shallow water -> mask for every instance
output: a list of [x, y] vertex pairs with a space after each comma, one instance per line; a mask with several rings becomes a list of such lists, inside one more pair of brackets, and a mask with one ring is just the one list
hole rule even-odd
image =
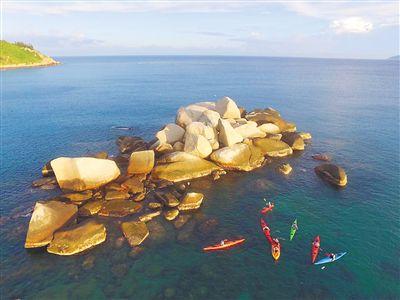
[[[64, 64], [54, 67], [1, 72], [3, 82], [2, 103], [1, 233], [2, 257], [1, 288], [2, 298], [69, 298], [202, 299], [328, 298], [398, 298], [400, 294], [399, 229], [399, 64], [395, 61], [222, 57], [99, 57], [95, 58], [58, 58]], [[42, 165], [48, 160], [62, 155], [75, 156], [105, 150], [116, 153], [115, 139], [119, 135], [132, 134], [150, 138], [163, 124], [172, 121], [179, 106], [202, 100], [214, 100], [227, 94], [248, 109], [271, 106], [279, 110], [284, 117], [296, 123], [298, 129], [311, 132], [314, 138], [305, 151], [249, 173], [231, 173], [214, 182], [208, 179], [196, 180], [192, 186], [192, 190], [203, 191], [206, 197], [202, 207], [182, 229], [178, 230], [161, 218], [156, 221], [151, 235], [144, 243], [142, 252], [133, 256], [127, 244], [117, 248], [115, 240], [122, 235], [114, 221], [102, 217], [107, 226], [107, 242], [85, 254], [71, 257], [58, 257], [41, 250], [27, 251], [23, 246], [29, 218], [24, 216], [37, 200], [49, 198], [58, 192], [34, 190], [30, 186], [32, 180], [39, 178]], [[334, 162], [346, 168], [349, 182], [347, 188], [337, 189], [323, 182], [314, 175], [313, 168], [319, 163], [311, 159], [311, 155], [320, 152], [331, 153]], [[266, 217], [274, 235], [282, 238], [282, 254], [278, 263], [273, 262], [267, 243], [259, 227], [259, 213], [264, 197], [275, 202], [275, 211]], [[348, 251], [347, 256], [323, 269], [309, 264], [310, 243], [317, 233], [321, 236], [322, 249], [331, 252]], [[226, 252], [204, 254], [199, 249], [226, 237], [241, 236], [247, 239], [243, 246]], [[293, 173], [286, 177], [275, 172], [276, 165], [287, 160], [293, 167]], [[207, 232], [200, 231], [200, 224], [214, 217], [219, 224]], [[292, 242], [288, 241], [290, 225], [296, 217], [300, 228]], [[128, 132], [115, 126], [132, 127]]]

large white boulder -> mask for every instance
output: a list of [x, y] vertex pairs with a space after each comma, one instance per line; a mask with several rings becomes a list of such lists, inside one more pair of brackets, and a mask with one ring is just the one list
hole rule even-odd
[[218, 122], [220, 118], [220, 117], [219, 113], [213, 110], [207, 110], [203, 112], [198, 121], [203, 123], [204, 124], [213, 128], [215, 128], [218, 126]]
[[218, 142], [216, 129], [215, 129], [200, 122], [193, 122], [187, 126], [186, 131], [185, 140], [187, 135], [201, 135], [206, 138], [209, 142], [213, 149], [217, 149], [219, 148], [219, 144]]
[[[215, 110], [216, 105], [215, 102], [212, 102], [207, 101], [203, 102], [199, 102], [192, 105], [194, 105], [206, 108], [208, 110]], [[190, 108], [190, 105], [189, 106]]]
[[231, 98], [227, 97], [223, 97], [223, 98], [217, 101], [216, 104], [215, 110], [220, 114], [221, 118], [229, 118], [236, 119], [241, 118], [241, 114], [239, 109], [236, 104]]
[[127, 173], [130, 174], [145, 174], [150, 173], [152, 169], [154, 166], [155, 159], [155, 155], [153, 150], [144, 150], [146, 151], [142, 151], [132, 152], [132, 153], [130, 157], [129, 164], [127, 169]]
[[182, 107], [178, 110], [176, 118], [176, 124], [184, 128], [189, 124], [195, 121], [198, 121], [200, 117], [204, 111], [208, 110], [206, 107], [193, 104], [186, 107]]
[[229, 121], [220, 118], [218, 127], [219, 131], [219, 140], [220, 144], [221, 144], [228, 147], [241, 142], [243, 141], [243, 137], [238, 133], [234, 130]]
[[196, 155], [202, 158], [208, 157], [211, 153], [212, 152], [212, 148], [208, 140], [203, 136], [201, 135], [190, 134], [186, 135], [185, 140], [184, 151], [191, 154]]
[[54, 172], [60, 188], [68, 190], [80, 191], [97, 188], [110, 182], [117, 178], [120, 174], [120, 170], [114, 161], [106, 159], [101, 159], [89, 157], [70, 158], [68, 157], [61, 157], [51, 161], [51, 166]]
[[157, 132], [156, 137], [162, 143], [174, 144], [175, 142], [180, 141], [183, 139], [185, 133], [185, 129], [173, 123], [170, 123], [165, 126], [163, 130]]

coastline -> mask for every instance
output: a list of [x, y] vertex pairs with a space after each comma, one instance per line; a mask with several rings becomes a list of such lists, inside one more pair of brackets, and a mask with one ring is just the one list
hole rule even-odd
[[54, 60], [52, 61], [43, 61], [39, 63], [25, 64], [20, 64], [2, 65], [0, 66], [0, 70], [3, 71], [17, 69], [29, 68], [40, 67], [48, 67], [57, 65], [62, 64], [59, 62]]

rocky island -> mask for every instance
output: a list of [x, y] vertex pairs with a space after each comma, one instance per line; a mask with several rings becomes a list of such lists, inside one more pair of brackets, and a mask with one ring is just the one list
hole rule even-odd
[[[228, 171], [247, 172], [268, 165], [274, 158], [288, 156], [297, 151], [303, 151], [306, 146], [306, 141], [312, 138], [310, 133], [298, 132], [295, 124], [284, 119], [279, 112], [272, 108], [260, 109], [248, 112], [229, 97], [225, 97], [215, 102], [201, 102], [179, 108], [174, 123], [166, 124], [164, 128], [156, 133], [154, 140], [147, 142], [137, 136], [121, 136], [115, 141], [120, 151], [118, 155], [109, 157], [108, 153], [102, 152], [89, 157], [59, 157], [45, 164], [42, 170], [43, 178], [33, 182], [33, 186], [44, 189], [60, 189], [60, 195], [54, 198], [37, 202], [32, 213], [25, 244], [26, 248], [46, 247], [49, 253], [61, 255], [73, 255], [87, 250], [104, 242], [107, 236], [107, 229], [103, 218], [114, 219], [126, 241], [133, 247], [139, 246], [152, 232], [149, 226], [154, 218], [164, 217], [168, 221], [174, 222], [174, 227], [177, 231], [183, 226], [193, 211], [200, 208], [205, 196], [200, 191], [192, 190], [190, 181], [200, 177], [211, 176], [211, 180], [216, 180]], [[338, 186], [344, 186], [348, 181], [343, 169], [332, 164], [323, 164], [315, 169], [316, 173], [328, 182]], [[286, 175], [293, 169], [287, 164], [283, 164], [279, 170]]]
[[1, 51], [0, 52], [0, 69], [4, 70], [7, 69], [23, 68], [36, 67], [56, 65], [60, 63], [52, 58], [41, 53], [32, 47], [32, 45], [23, 43], [22, 42], [10, 43], [1, 39], [0, 44]]

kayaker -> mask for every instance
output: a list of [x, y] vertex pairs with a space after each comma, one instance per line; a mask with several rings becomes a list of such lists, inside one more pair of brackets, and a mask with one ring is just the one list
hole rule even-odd
[[334, 253], [330, 253], [327, 255], [332, 261], [335, 260], [336, 256]]
[[298, 228], [297, 223], [293, 223], [292, 226], [293, 229], [298, 230]]
[[277, 244], [279, 244], [279, 240], [276, 238], [274, 238], [273, 241]]
[[223, 246], [225, 245], [225, 241], [223, 240], [221, 240], [220, 245]]
[[320, 243], [319, 242], [315, 242], [314, 240], [313, 245], [318, 248], [319, 246], [320, 248]]

